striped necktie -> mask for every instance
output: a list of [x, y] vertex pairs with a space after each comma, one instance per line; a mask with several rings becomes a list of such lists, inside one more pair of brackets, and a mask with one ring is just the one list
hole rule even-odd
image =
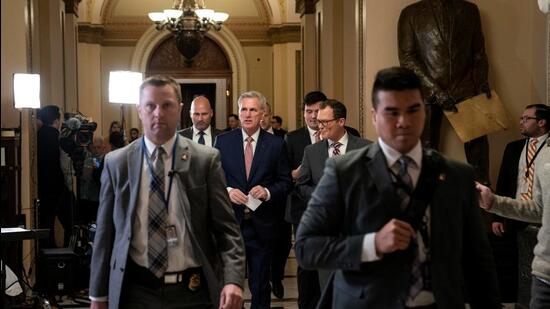
[[529, 143], [527, 154], [527, 162], [525, 176], [525, 180], [527, 188], [527, 192], [521, 193], [521, 200], [532, 200], [532, 194], [534, 179], [534, 171], [535, 165], [534, 158], [537, 151], [537, 146], [538, 140], [534, 137]]
[[152, 169], [150, 176], [150, 190], [148, 204], [148, 252], [149, 270], [159, 278], [163, 275], [167, 268], [168, 264], [167, 244], [165, 231], [168, 213], [167, 208], [164, 201], [165, 197], [164, 189], [165, 179], [163, 154], [166, 153], [162, 147], [157, 147], [150, 158], [153, 160]]
[[343, 145], [342, 143], [338, 142], [334, 142], [329, 146], [333, 149], [332, 154], [334, 156], [339, 156], [341, 153], [339, 148]]

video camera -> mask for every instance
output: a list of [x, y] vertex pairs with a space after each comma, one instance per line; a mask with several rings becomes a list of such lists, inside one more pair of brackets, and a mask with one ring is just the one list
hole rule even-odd
[[84, 148], [93, 143], [93, 134], [97, 127], [97, 124], [81, 114], [65, 113], [64, 116], [64, 121], [62, 124], [60, 138], [60, 147], [70, 156], [77, 175], [81, 174], [84, 158]]

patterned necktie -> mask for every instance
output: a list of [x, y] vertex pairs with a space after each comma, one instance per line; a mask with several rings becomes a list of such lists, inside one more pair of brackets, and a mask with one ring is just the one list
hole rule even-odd
[[168, 264], [167, 244], [165, 230], [167, 220], [168, 212], [164, 201], [165, 197], [164, 190], [165, 179], [163, 155], [165, 152], [162, 147], [157, 147], [150, 158], [153, 160], [152, 169], [150, 176], [150, 189], [148, 205], [148, 217], [149, 221], [148, 238], [148, 250], [149, 270], [160, 278], [164, 273], [167, 268]]
[[245, 154], [245, 164], [246, 174], [247, 180], [249, 177], [253, 158], [253, 153], [252, 142], [254, 141], [252, 137], [248, 136], [246, 139], [246, 144], [245, 151], [244, 156]]
[[401, 156], [396, 163], [396, 164], [399, 169], [397, 177], [400, 179], [397, 182], [397, 191], [398, 195], [402, 198], [401, 209], [404, 210], [408, 205], [410, 200], [410, 196], [409, 194], [413, 191], [413, 187], [412, 180], [408, 172], [408, 167], [412, 160], [409, 156]]
[[534, 138], [530, 141], [529, 146], [527, 152], [527, 161], [528, 166], [526, 166], [525, 179], [526, 184], [527, 188], [527, 192], [521, 194], [522, 200], [532, 200], [532, 194], [534, 178], [534, 173], [535, 163], [533, 160], [535, 155], [537, 151], [537, 146], [538, 140]]
[[320, 130], [316, 130], [318, 131], [315, 131], [313, 135], [314, 135], [315, 141], [315, 143], [320, 141]]
[[339, 142], [335, 142], [331, 144], [330, 147], [333, 148], [332, 155], [335, 156], [339, 156], [341, 154], [339, 149], [343, 144]]
[[204, 137], [205, 133], [203, 130], [201, 130], [198, 132], [199, 136], [198, 143], [204, 145], [205, 145], [205, 141]]

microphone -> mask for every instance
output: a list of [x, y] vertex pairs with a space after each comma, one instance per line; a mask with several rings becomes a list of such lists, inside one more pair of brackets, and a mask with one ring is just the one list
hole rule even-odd
[[80, 129], [81, 125], [81, 123], [79, 119], [73, 117], [66, 120], [66, 124], [68, 128], [72, 131], [76, 131]]

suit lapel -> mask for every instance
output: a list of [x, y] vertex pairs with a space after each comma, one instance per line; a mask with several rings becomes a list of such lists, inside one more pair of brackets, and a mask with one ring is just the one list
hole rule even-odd
[[370, 175], [371, 184], [375, 186], [378, 192], [380, 192], [381, 196], [380, 200], [384, 203], [391, 217], [401, 217], [401, 211], [400, 207], [401, 201], [396, 193], [387, 165], [386, 159], [378, 144], [373, 144], [369, 149], [367, 155], [370, 159], [367, 163], [367, 171]]
[[130, 200], [128, 212], [131, 216], [133, 222], [134, 213], [135, 207], [137, 203], [137, 199], [139, 192], [141, 178], [141, 174], [143, 163], [143, 138], [145, 137], [141, 137], [141, 140], [135, 143], [133, 143], [128, 152], [127, 157], [127, 161], [128, 175], [130, 186]]
[[189, 174], [190, 162], [194, 154], [190, 151], [189, 146], [189, 141], [179, 137], [176, 141], [177, 143], [175, 152], [175, 156], [171, 159], [175, 160], [174, 162], [174, 171], [178, 173], [175, 175], [174, 180], [178, 180], [178, 187], [173, 187], [171, 194], [178, 194], [178, 192], [174, 192], [174, 190], [179, 189], [178, 203], [182, 209], [184, 216], [186, 224], [190, 230], [192, 230], [191, 211], [191, 207], [186, 192], [186, 184], [189, 182], [185, 180], [189, 178]]
[[235, 156], [231, 160], [236, 160], [237, 172], [240, 176], [239, 178], [243, 180], [242, 183], [245, 184], [247, 183], [246, 170], [244, 156], [244, 145], [242, 129], [236, 129], [235, 131], [233, 144], [235, 145], [236, 149]]

